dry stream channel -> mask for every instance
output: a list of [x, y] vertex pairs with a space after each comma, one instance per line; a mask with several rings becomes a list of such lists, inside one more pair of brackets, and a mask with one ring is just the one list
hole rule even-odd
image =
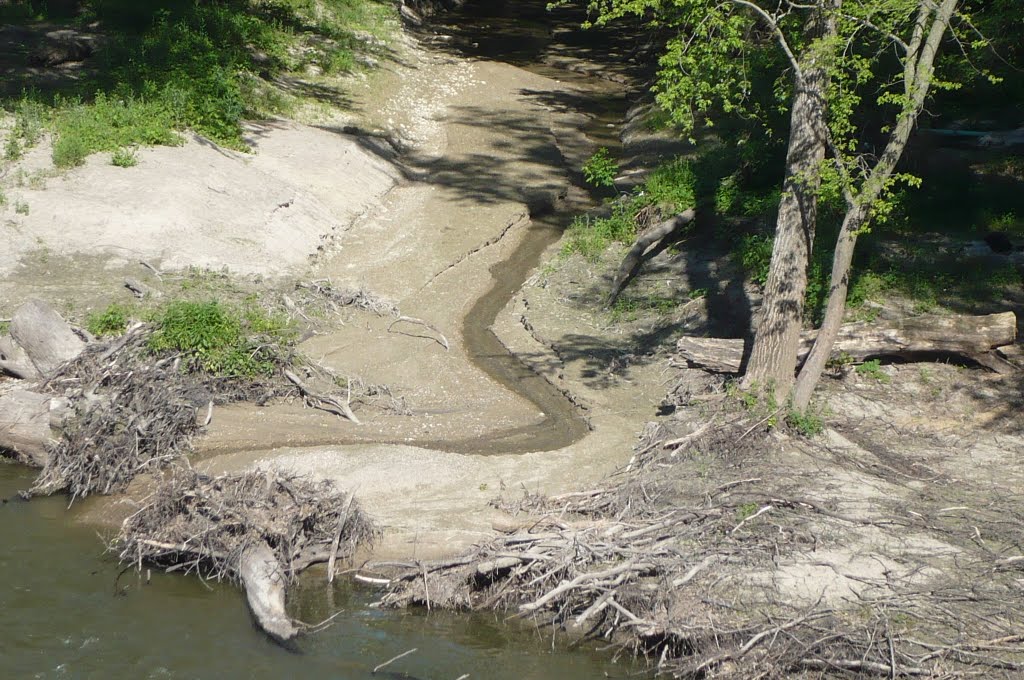
[[[0, 467], [0, 525], [0, 569], [5, 581], [0, 596], [0, 678], [103, 678], [107, 680], [151, 678], [410, 678], [565, 679], [626, 676], [631, 669], [592, 649], [569, 649], [539, 629], [504, 621], [498, 616], [379, 610], [370, 606], [375, 593], [352, 587], [340, 578], [332, 589], [316, 572], [306, 578], [290, 599], [291, 612], [300, 620], [315, 623], [341, 611], [328, 629], [302, 639], [293, 650], [270, 643], [252, 624], [239, 590], [227, 584], [205, 583], [196, 578], [121, 569], [104, 550], [95, 530], [77, 523], [60, 497], [20, 502], [15, 493], [31, 485], [31, 472], [10, 464]], [[571, 217], [564, 211], [533, 220], [529, 234], [510, 255], [491, 269], [495, 284], [469, 311], [462, 331], [469, 358], [495, 380], [531, 401], [545, 416], [542, 422], [480, 438], [420, 443], [449, 451], [480, 453], [551, 450], [571, 444], [586, 434], [586, 424], [566, 397], [509, 353], [489, 329], [496, 317], [534, 269]], [[451, 32], [473, 56], [505, 62], [551, 77], [589, 79], [531, 60], [556, 34], [548, 26], [510, 8], [489, 13], [479, 11], [449, 18]], [[587, 134], [604, 145], [615, 144], [610, 125], [620, 121], [626, 101], [620, 91], [613, 96], [595, 98]], [[417, 651], [373, 674], [374, 666], [415, 647]]]

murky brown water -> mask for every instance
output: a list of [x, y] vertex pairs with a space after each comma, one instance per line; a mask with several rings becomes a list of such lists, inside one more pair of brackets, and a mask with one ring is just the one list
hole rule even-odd
[[[273, 644], [253, 626], [240, 592], [228, 584], [204, 584], [197, 578], [153, 572], [149, 583], [132, 569], [119, 576], [122, 569], [104, 550], [95, 533], [70, 520], [62, 498], [44, 498], [31, 501], [5, 500], [0, 506], [0, 678], [128, 680], [159, 679], [260, 679], [309, 678], [343, 680], [391, 678], [453, 679], [467, 673], [471, 678], [491, 680], [581, 680], [602, 677], [625, 677], [629, 668], [612, 664], [608, 656], [589, 649], [569, 652], [533, 630], [506, 625], [491, 615], [464, 616], [442, 613], [384, 611], [370, 607], [375, 593], [339, 583], [333, 588], [311, 574], [294, 593], [289, 605], [294, 615], [307, 622], [318, 622], [341, 610], [329, 629], [300, 640], [294, 652]], [[32, 471], [0, 462], [0, 498], [7, 499], [31, 484]], [[413, 647], [419, 650], [387, 668], [395, 674], [370, 673], [376, 665]]]

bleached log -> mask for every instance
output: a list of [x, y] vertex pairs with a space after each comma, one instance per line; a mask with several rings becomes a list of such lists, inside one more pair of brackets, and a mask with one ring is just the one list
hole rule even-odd
[[[877, 357], [912, 359], [930, 355], [955, 355], [974, 361], [998, 373], [1008, 373], [1018, 369], [996, 353], [996, 349], [1014, 343], [1016, 335], [1016, 316], [1011, 312], [977, 316], [922, 316], [883, 322], [857, 322], [843, 325], [832, 351], [832, 357], [847, 356], [856, 361]], [[736, 373], [740, 371], [744, 355], [744, 341], [740, 339], [682, 337], [677, 342], [677, 354], [690, 364], [713, 372]], [[809, 352], [818, 331], [809, 331], [802, 334], [798, 356], [801, 363]]]
[[45, 377], [51, 375], [60, 365], [77, 357], [84, 349], [85, 343], [72, 329], [59, 314], [48, 305], [38, 300], [30, 300], [18, 308], [14, 313], [11, 324], [11, 334], [14, 340], [26, 353], [37, 370]]
[[0, 341], [0, 372], [22, 380], [37, 380], [40, 376], [27, 354], [10, 336], [1, 336]]
[[285, 612], [285, 592], [286, 580], [283, 570], [274, 553], [264, 542], [248, 548], [241, 554], [239, 571], [249, 606], [259, 626], [269, 635], [276, 640], [285, 642], [295, 637], [299, 631], [294, 622]]
[[48, 460], [47, 446], [54, 440], [52, 425], [63, 420], [64, 407], [61, 401], [52, 399], [51, 396], [25, 390], [17, 390], [0, 396], [0, 448], [13, 452], [18, 459], [26, 464], [42, 468]]

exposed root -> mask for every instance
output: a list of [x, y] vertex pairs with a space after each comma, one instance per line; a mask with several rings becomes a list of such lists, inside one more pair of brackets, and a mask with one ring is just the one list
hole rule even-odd
[[322, 312], [330, 312], [335, 313], [345, 308], [353, 308], [371, 312], [381, 316], [401, 316], [398, 308], [392, 303], [364, 289], [336, 288], [330, 280], [324, 279], [298, 284], [298, 289], [304, 293], [303, 303], [306, 308]]

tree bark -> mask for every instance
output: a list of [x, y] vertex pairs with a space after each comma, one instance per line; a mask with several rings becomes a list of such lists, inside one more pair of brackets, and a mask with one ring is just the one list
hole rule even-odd
[[28, 465], [41, 468], [46, 465], [48, 458], [47, 446], [55, 439], [51, 427], [54, 420], [61, 421], [63, 412], [61, 405], [49, 395], [23, 390], [16, 390], [8, 394], [0, 395], [0, 448], [14, 453], [18, 460]]
[[797, 363], [796, 352], [802, 326], [808, 267], [813, 246], [821, 165], [827, 149], [826, 92], [829, 83], [828, 68], [831, 40], [836, 34], [835, 12], [841, 4], [841, 0], [826, 0], [815, 9], [808, 21], [807, 32], [814, 39], [801, 63], [801, 73], [797, 75], [791, 117], [784, 186], [780, 203], [770, 267], [755, 336], [743, 383], [748, 389], [754, 386], [773, 391], [777, 400], [784, 401], [792, 388]]
[[294, 622], [287, 614], [285, 608], [285, 576], [274, 552], [264, 542], [245, 550], [240, 559], [239, 571], [249, 606], [260, 627], [275, 640], [285, 642], [295, 637], [299, 632]]
[[852, 201], [844, 220], [835, 249], [828, 301], [822, 325], [815, 344], [801, 370], [793, 393], [792, 406], [799, 412], [806, 410], [815, 387], [833, 350], [845, 313], [850, 269], [858, 235], [870, 219], [871, 206], [881, 196], [903, 152], [927, 96], [932, 80], [934, 59], [957, 4], [957, 0], [944, 0], [937, 6], [929, 0], [922, 0], [914, 33], [908, 46], [904, 69], [905, 94], [910, 98], [878, 162], [868, 176], [861, 191]]
[[26, 380], [34, 380], [40, 377], [38, 372], [23, 349], [15, 343], [11, 337], [3, 335], [0, 339], [0, 373], [5, 373], [15, 378]]
[[694, 220], [696, 214], [695, 209], [691, 208], [662, 222], [640, 234], [624, 258], [615, 276], [606, 304], [609, 308], [614, 304], [623, 290], [636, 274], [643, 260], [644, 255], [650, 247], [673, 234], [681, 228]]
[[62, 364], [75, 358], [84, 350], [85, 343], [51, 307], [38, 300], [29, 300], [15, 311], [11, 324], [11, 334], [15, 341], [26, 353], [34, 366], [44, 377], [48, 377]]
[[[891, 357], [911, 359], [929, 355], [955, 355], [964, 357], [999, 372], [1008, 372], [1016, 369], [993, 353], [994, 349], [1014, 343], [1016, 332], [1016, 316], [1011, 312], [979, 316], [923, 316], [882, 323], [859, 322], [842, 325], [838, 330], [830, 358], [845, 354], [855, 361], [876, 357]], [[677, 353], [691, 364], [716, 372], [739, 373], [744, 351], [744, 341], [740, 339], [682, 337], [677, 342]], [[809, 331], [802, 334], [797, 353], [798, 361], [806, 357], [817, 344], [818, 332]]]

